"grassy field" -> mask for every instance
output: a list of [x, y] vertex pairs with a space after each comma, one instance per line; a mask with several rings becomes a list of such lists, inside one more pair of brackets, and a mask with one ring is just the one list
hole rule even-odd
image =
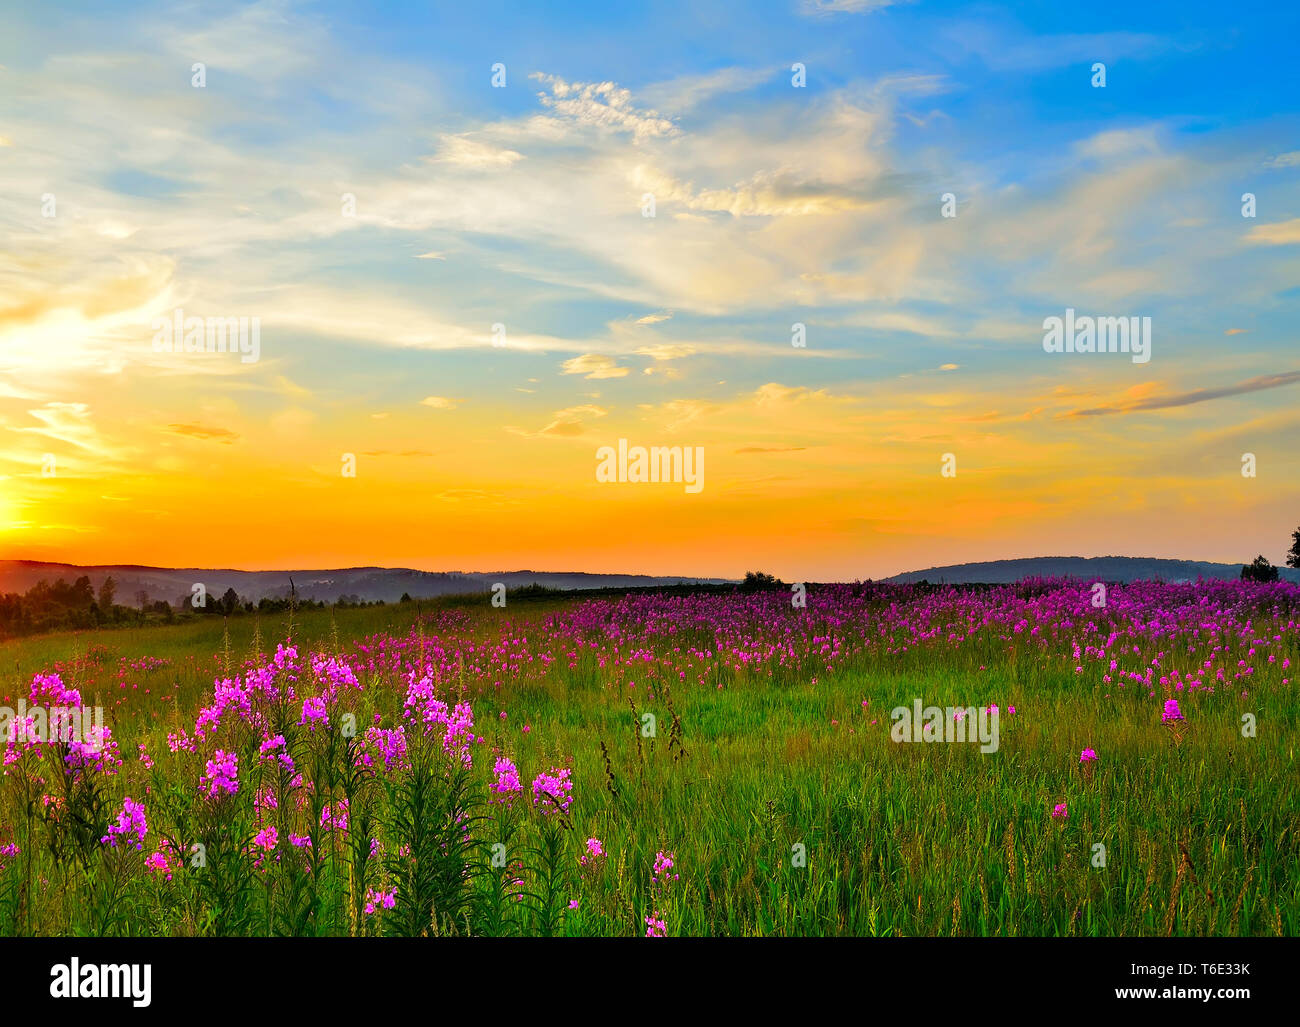
[[[70, 753], [68, 744], [11, 744], [0, 786], [0, 934], [1086, 935], [1295, 935], [1300, 919], [1295, 683], [1299, 589], [1289, 585], [1115, 586], [1101, 609], [1081, 584], [979, 591], [877, 586], [810, 588], [804, 608], [784, 593], [543, 600], [492, 608], [484, 597], [413, 604], [176, 625], [27, 638], [0, 644], [0, 706], [40, 699], [33, 677], [51, 673], [104, 714], [120, 762]], [[998, 745], [899, 743], [891, 738], [891, 709], [923, 705], [998, 708]], [[273, 654], [291, 636], [298, 655]]]

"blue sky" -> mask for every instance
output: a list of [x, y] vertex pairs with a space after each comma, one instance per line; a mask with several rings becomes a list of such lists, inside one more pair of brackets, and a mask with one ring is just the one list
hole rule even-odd
[[[428, 480], [435, 519], [475, 541], [458, 555], [490, 564], [500, 552], [472, 526], [546, 495], [553, 504], [509, 557], [587, 569], [651, 569], [635, 545], [583, 556], [595, 519], [557, 551], [553, 531], [589, 495], [591, 449], [627, 434], [710, 445], [715, 481], [676, 522], [650, 501], [637, 515], [649, 549], [676, 551], [699, 573], [743, 572], [742, 553], [783, 545], [780, 524], [818, 510], [784, 573], [885, 574], [928, 562], [1066, 551], [1236, 559], [1245, 520], [1276, 560], [1296, 518], [1296, 317], [1300, 303], [1300, 115], [1296, 112], [1295, 5], [787, 3], [381, 5], [309, 3], [57, 5], [5, 12], [0, 53], [0, 469], [0, 528], [35, 553], [130, 557], [153, 538], [146, 516], [135, 536], [91, 510], [96, 494], [158, 512], [167, 489], [197, 489], [214, 475], [255, 482], [271, 506], [273, 480], [316, 494], [341, 449], [375, 454], [368, 486], [383, 505]], [[177, 308], [261, 317], [264, 358], [255, 366], [164, 359], [148, 348], [150, 319]], [[1041, 321], [1065, 310], [1154, 319], [1153, 361], [1044, 355]], [[730, 555], [699, 550], [691, 518], [720, 523], [759, 500], [766, 510]], [[976, 476], [960, 505], [933, 491], [938, 454], [952, 450]], [[34, 479], [50, 446], [82, 489], [53, 495]], [[1077, 525], [1100, 505], [1133, 526], [1122, 540]], [[420, 562], [414, 536], [386, 555], [332, 551], [360, 562]], [[1242, 492], [1237, 468], [1243, 452], [1259, 452], [1262, 476]], [[244, 559], [221, 537], [205, 540], [213, 558]], [[338, 540], [348, 532], [323, 517], [310, 535]], [[808, 347], [790, 346], [792, 323], [807, 325]], [[1242, 217], [1242, 193], [1256, 196], [1257, 217]], [[206, 64], [205, 88], [191, 86], [194, 61]], [[943, 194], [956, 196], [957, 217], [941, 217]], [[491, 87], [494, 64], [506, 66], [506, 88]], [[42, 196], [58, 197], [58, 216], [42, 215]], [[1092, 86], [1094, 63], [1106, 64], [1105, 88]]]

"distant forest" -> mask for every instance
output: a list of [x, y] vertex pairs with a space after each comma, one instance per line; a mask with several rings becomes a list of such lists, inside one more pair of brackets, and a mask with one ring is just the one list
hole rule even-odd
[[[193, 594], [183, 594], [173, 601], [152, 600], [147, 592], [139, 591], [132, 598], [135, 602], [129, 606], [117, 593], [117, 582], [110, 576], [104, 580], [97, 595], [88, 576], [81, 576], [70, 584], [62, 578], [53, 582], [40, 581], [25, 593], [0, 593], [0, 638], [54, 631], [86, 629], [118, 625], [138, 625], [151, 622], [171, 623], [208, 616], [229, 616], [255, 612], [270, 613], [286, 611], [293, 605], [301, 609], [323, 608], [329, 604], [299, 597], [263, 598], [256, 603], [242, 599], [230, 587], [222, 596], [206, 595], [201, 605], [195, 605]], [[339, 596], [337, 606], [384, 605], [383, 601], [364, 602], [357, 596]]]

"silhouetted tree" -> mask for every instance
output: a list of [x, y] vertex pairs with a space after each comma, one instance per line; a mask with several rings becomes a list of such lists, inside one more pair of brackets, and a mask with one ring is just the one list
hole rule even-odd
[[1286, 566], [1296, 568], [1300, 568], [1300, 528], [1293, 533], [1293, 540], [1291, 548], [1287, 556]]
[[1242, 567], [1241, 580], [1261, 582], [1275, 582], [1279, 579], [1278, 569], [1272, 565], [1267, 559], [1260, 555], [1250, 564]]
[[771, 574], [750, 571], [746, 573], [745, 577], [740, 586], [740, 590], [745, 592], [784, 587], [785, 583]]

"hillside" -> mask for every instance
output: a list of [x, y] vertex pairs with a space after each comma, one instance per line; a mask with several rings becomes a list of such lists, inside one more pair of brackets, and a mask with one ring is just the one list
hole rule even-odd
[[[1242, 565], [1199, 561], [1117, 556], [1087, 558], [1057, 556], [991, 561], [934, 567], [899, 574], [885, 580], [904, 583], [926, 580], [932, 583], [1010, 583], [1029, 577], [1070, 577], [1111, 581], [1156, 580], [1171, 582], [1194, 581], [1198, 578], [1235, 579], [1240, 577]], [[1281, 580], [1300, 583], [1300, 570], [1278, 567]]]
[[405, 593], [415, 598], [489, 591], [494, 583], [502, 582], [510, 589], [535, 583], [556, 589], [619, 588], [694, 583], [725, 584], [727, 579], [568, 572], [542, 572], [527, 570], [492, 572], [429, 572], [403, 568], [369, 567], [319, 570], [250, 571], [196, 568], [161, 568], [133, 565], [106, 565], [88, 566], [20, 560], [0, 560], [0, 592], [25, 592], [40, 581], [71, 580], [87, 575], [96, 590], [109, 575], [116, 580], [118, 601], [134, 605], [138, 592], [147, 592], [150, 601], [165, 600], [174, 604], [181, 596], [189, 596], [194, 583], [203, 583], [209, 595], [220, 596], [230, 587], [244, 600], [287, 597], [291, 580], [301, 598], [333, 602], [341, 596], [367, 601], [395, 602]]

